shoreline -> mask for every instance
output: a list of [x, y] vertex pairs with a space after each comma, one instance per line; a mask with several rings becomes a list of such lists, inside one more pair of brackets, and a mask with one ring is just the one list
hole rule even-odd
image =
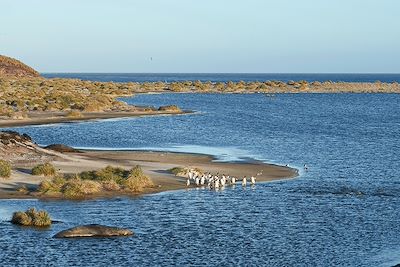
[[[31, 113], [32, 117], [21, 119], [0, 119], [0, 129], [5, 128], [46, 125], [64, 123], [68, 123], [87, 122], [100, 120], [132, 118], [136, 117], [180, 115], [194, 114], [196, 112], [189, 110], [183, 110], [181, 111], [114, 111], [92, 112], [85, 112], [79, 117], [67, 117], [65, 112], [53, 111], [55, 112], [43, 112]], [[161, 94], [263, 94], [269, 97], [274, 97], [275, 95], [288, 94], [400, 94], [400, 92], [361, 92], [339, 91], [335, 92], [317, 91], [302, 91], [298, 92], [290, 91], [281, 91], [266, 93], [268, 92], [252, 91], [229, 91], [225, 92], [215, 91], [206, 91], [202, 92], [196, 91], [183, 91], [179, 92], [167, 91], [159, 92], [161, 91], [148, 91], [146, 92], [137, 92], [136, 95]], [[127, 96], [119, 96], [123, 98]]]
[[81, 117], [68, 117], [64, 116], [63, 117], [64, 113], [56, 112], [50, 112], [46, 113], [38, 114], [34, 117], [26, 119], [14, 119], [0, 120], [0, 129], [3, 128], [30, 126], [46, 125], [64, 123], [72, 123], [94, 121], [98, 120], [115, 119], [119, 119], [136, 117], [159, 116], [166, 115], [164, 116], [173, 115], [181, 115], [190, 114], [194, 112], [184, 110], [179, 112], [169, 111], [138, 112], [126, 112], [122, 111], [108, 112], [93, 112], [83, 113]]
[[[202, 154], [173, 152], [137, 151], [101, 151], [81, 150], [80, 153], [59, 153], [65, 157], [52, 161], [52, 164], [62, 173], [76, 173], [103, 168], [109, 165], [121, 167], [126, 169], [136, 165], [140, 165], [145, 173], [153, 180], [155, 186], [147, 189], [139, 193], [131, 193], [119, 191], [115, 192], [104, 191], [100, 193], [91, 195], [79, 200], [87, 200], [103, 198], [130, 197], [134, 198], [149, 194], [157, 193], [174, 190], [180, 190], [188, 188], [202, 188], [200, 187], [186, 187], [186, 178], [174, 175], [168, 171], [171, 168], [179, 166], [184, 167], [199, 168], [206, 172], [218, 173], [217, 172], [233, 175], [237, 177], [250, 176], [262, 171], [262, 175], [257, 177], [257, 183], [289, 179], [293, 179], [299, 175], [298, 170], [293, 168], [274, 164], [264, 163], [256, 160], [247, 162], [216, 162], [214, 156]], [[17, 191], [22, 184], [32, 189], [47, 178], [29, 175], [26, 171], [28, 166], [18, 166], [17, 170], [14, 170], [11, 179], [0, 179], [0, 199], [28, 199], [51, 200], [67, 200], [60, 196], [42, 196], [37, 193], [24, 194]], [[238, 182], [237, 186], [241, 186]]]

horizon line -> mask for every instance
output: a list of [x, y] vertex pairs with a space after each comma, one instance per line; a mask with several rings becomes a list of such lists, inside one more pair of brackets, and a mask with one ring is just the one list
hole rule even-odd
[[400, 75], [400, 72], [74, 72], [76, 71], [70, 72], [50, 72], [46, 71], [44, 72], [38, 72], [41, 74], [274, 74], [272, 75], [281, 74], [298, 74], [305, 75], [309, 74], [311, 75], [316, 74], [335, 75], [339, 74], [344, 75], [372, 75], [376, 74], [391, 75]]

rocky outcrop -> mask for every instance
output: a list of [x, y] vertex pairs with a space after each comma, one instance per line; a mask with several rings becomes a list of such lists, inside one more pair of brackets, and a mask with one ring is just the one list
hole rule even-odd
[[23, 77], [40, 77], [40, 76], [39, 72], [28, 66], [18, 60], [8, 57], [1, 55], [0, 56], [0, 76], [4, 76]]
[[75, 227], [62, 231], [58, 233], [53, 237], [58, 238], [73, 238], [94, 237], [105, 237], [126, 236], [130, 236], [134, 234], [131, 230], [122, 228], [106, 226], [95, 224], [90, 224], [88, 225], [84, 225]]

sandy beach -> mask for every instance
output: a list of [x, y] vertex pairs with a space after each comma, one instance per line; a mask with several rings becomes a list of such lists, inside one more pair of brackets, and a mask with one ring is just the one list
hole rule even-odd
[[[136, 165], [140, 165], [146, 175], [150, 177], [156, 186], [140, 194], [152, 193], [186, 188], [186, 179], [172, 174], [167, 170], [178, 166], [182, 167], [199, 168], [206, 172], [225, 174], [238, 177], [249, 176], [262, 172], [257, 178], [258, 182], [265, 182], [293, 177], [297, 176], [297, 171], [291, 168], [280, 166], [267, 164], [255, 161], [251, 162], [229, 163], [215, 162], [213, 157], [207, 155], [165, 152], [139, 151], [83, 151], [80, 153], [65, 153], [53, 152], [54, 159], [52, 163], [60, 173], [76, 173], [103, 168], [109, 165], [116, 166], [128, 169]], [[28, 198], [37, 197], [36, 195], [19, 193], [17, 189], [24, 185], [28, 188], [33, 189], [42, 181], [47, 178], [36, 176], [32, 176], [29, 171], [35, 162], [26, 162], [18, 165], [13, 171], [10, 179], [0, 179], [0, 198]], [[93, 197], [110, 197], [124, 194], [120, 192], [115, 192], [90, 196]]]

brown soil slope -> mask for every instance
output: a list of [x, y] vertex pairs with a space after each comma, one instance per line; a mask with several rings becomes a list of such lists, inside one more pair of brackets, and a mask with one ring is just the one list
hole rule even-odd
[[21, 62], [20, 61], [6, 56], [0, 55], [0, 77], [3, 76], [25, 77], [40, 77], [40, 75], [37, 71]]

